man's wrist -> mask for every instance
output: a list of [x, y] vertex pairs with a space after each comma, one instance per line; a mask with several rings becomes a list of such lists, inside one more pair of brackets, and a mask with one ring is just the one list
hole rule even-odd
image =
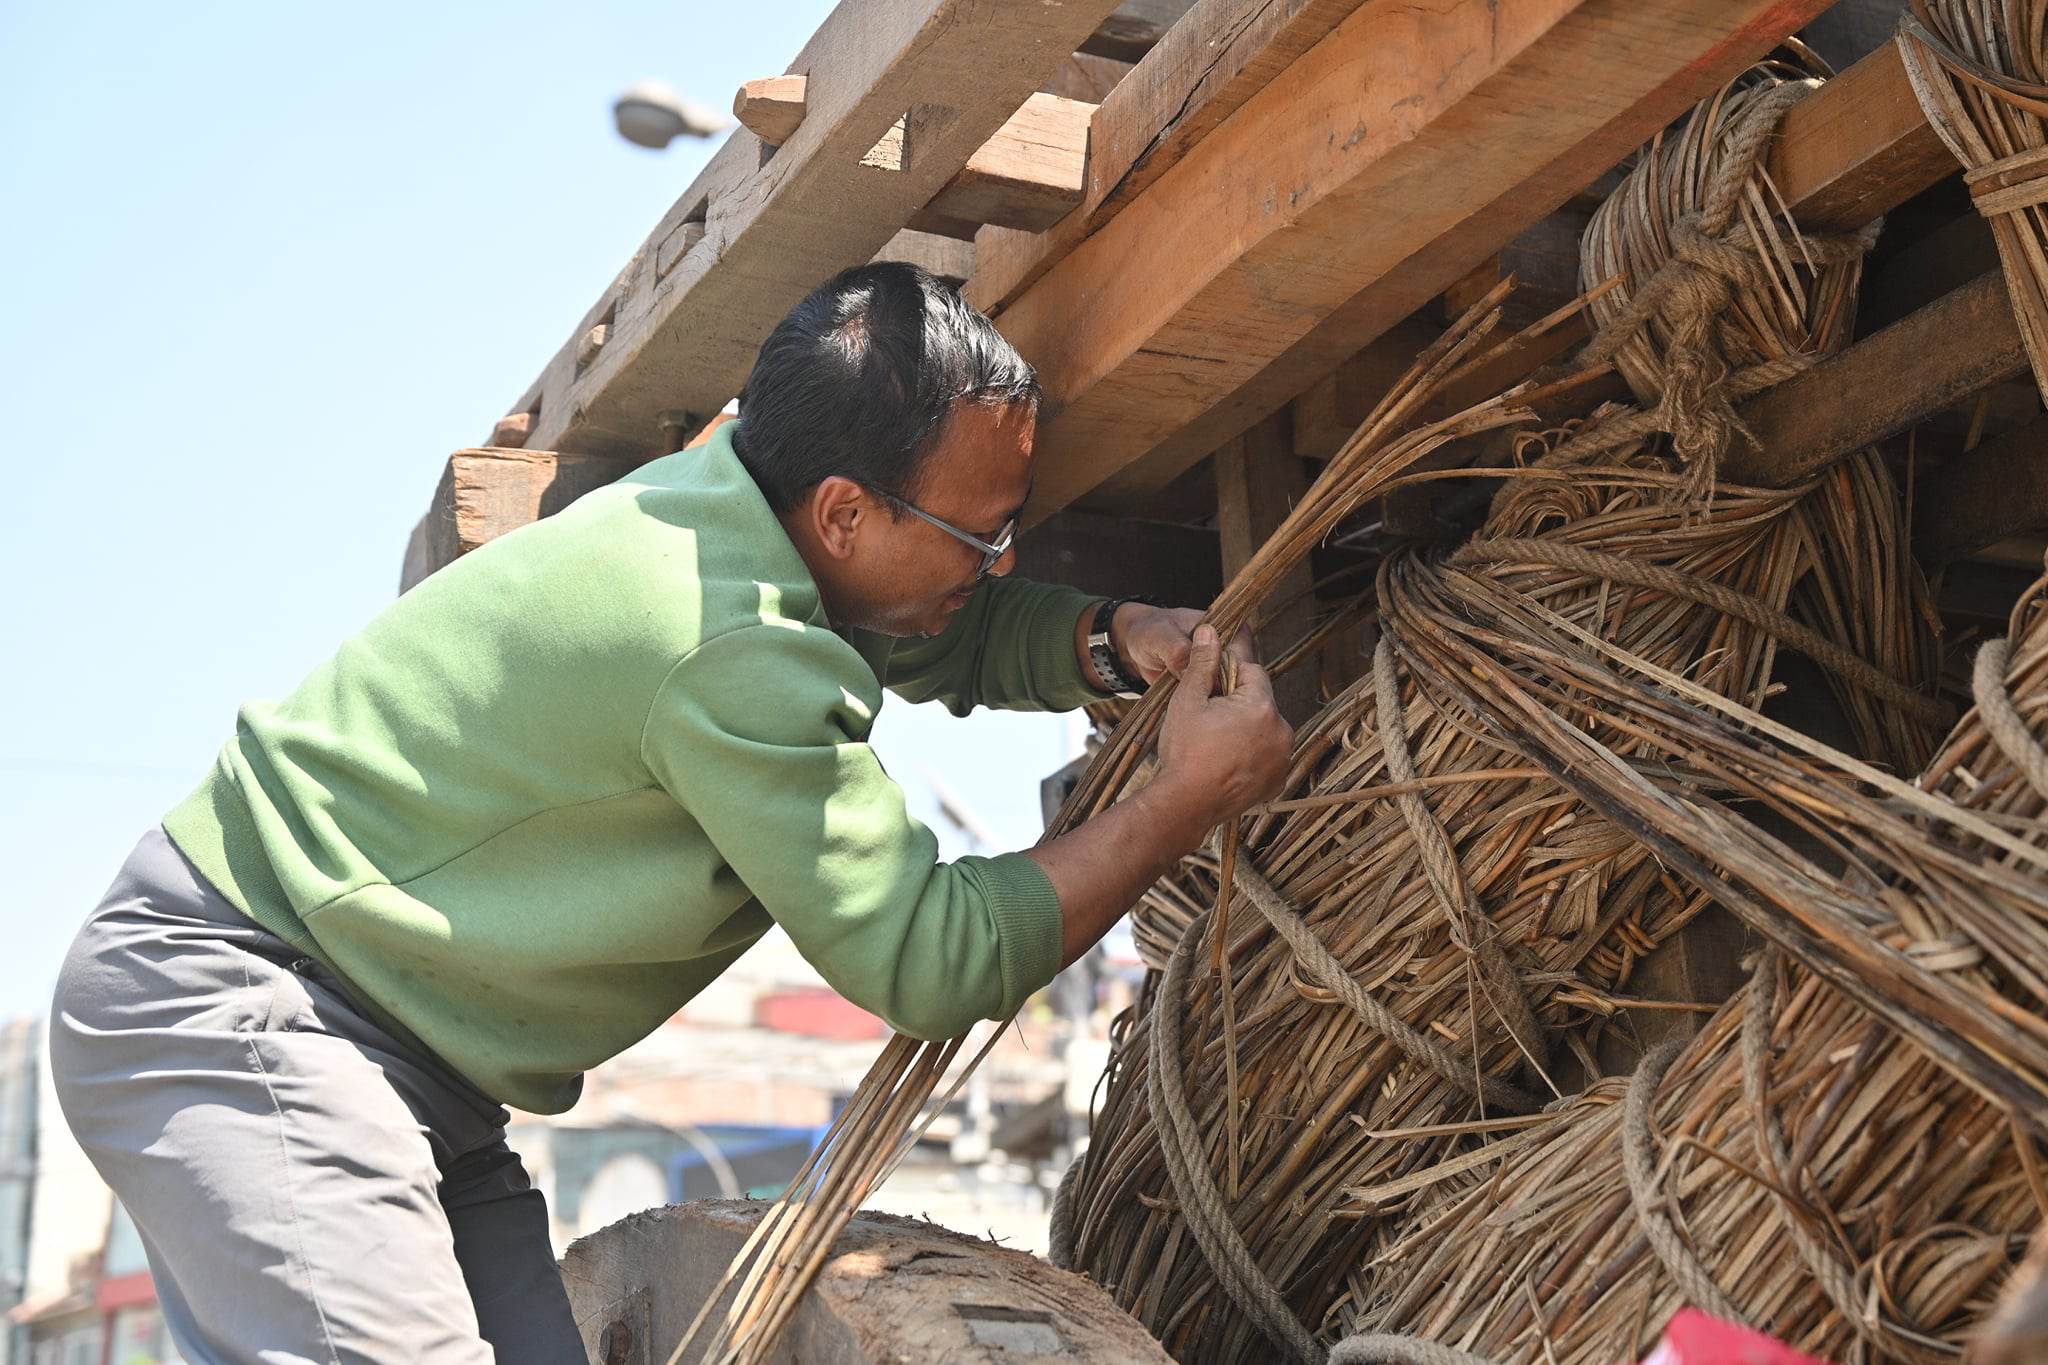
[[1148, 684], [1127, 664], [1119, 636], [1128, 629], [1126, 608], [1142, 605], [1143, 599], [1110, 598], [1098, 601], [1084, 618], [1085, 635], [1076, 640], [1084, 671], [1098, 689], [1114, 696], [1135, 697], [1144, 691]]
[[1203, 792], [1189, 790], [1162, 769], [1150, 782], [1129, 800], [1141, 806], [1148, 826], [1160, 832], [1163, 843], [1170, 846], [1161, 851], [1168, 857], [1176, 859], [1200, 847], [1218, 820], [1211, 818]]

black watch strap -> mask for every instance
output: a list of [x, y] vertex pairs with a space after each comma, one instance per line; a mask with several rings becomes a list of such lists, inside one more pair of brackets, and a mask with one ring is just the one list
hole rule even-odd
[[1098, 605], [1087, 638], [1089, 659], [1095, 673], [1097, 685], [1117, 696], [1128, 699], [1142, 695], [1148, 685], [1130, 670], [1118, 652], [1113, 641], [1111, 628], [1116, 612], [1121, 606], [1134, 601], [1151, 605], [1148, 599], [1137, 597], [1109, 598]]

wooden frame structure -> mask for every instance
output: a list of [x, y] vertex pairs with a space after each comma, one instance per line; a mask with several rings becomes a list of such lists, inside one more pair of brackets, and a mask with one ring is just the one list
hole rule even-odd
[[[1572, 292], [1570, 258], [1586, 195], [1638, 144], [1830, 5], [1830, 0], [1534, 0], [1506, 8], [1472, 0], [1422, 8], [1375, 0], [1140, 0], [968, 6], [964, 0], [844, 0], [783, 74], [746, 81], [734, 102], [741, 124], [479, 448], [454, 456], [408, 556], [405, 581], [684, 442], [734, 396], [771, 325], [820, 278], [866, 259], [911, 259], [955, 280], [1038, 368], [1047, 393], [1035, 520], [1056, 541], [1063, 509], [1221, 529], [1224, 573], [1270, 525], [1270, 490], [1300, 483], [1295, 456], [1320, 457], [1440, 326], [1447, 305], [1513, 270], [1536, 283], [1533, 308]], [[1899, 435], [2019, 377], [2027, 363], [1995, 272], [1926, 300], [1838, 357], [1752, 402], [1745, 418], [1802, 458], [1784, 469], [1738, 461], [1737, 478], [1796, 480], [1842, 452]], [[1803, 226], [1841, 232], [1938, 195], [1958, 169], [1923, 117], [1890, 43], [1866, 52], [1789, 115], [1769, 161], [1772, 179]], [[1994, 407], [1916, 503], [1922, 547], [1938, 563], [2048, 526], [2048, 480], [2032, 473], [2036, 413]], [[1528, 371], [1563, 358], [1586, 333], [1574, 317], [1525, 357]], [[1845, 9], [1882, 10], [1884, 0], [1840, 0]]]

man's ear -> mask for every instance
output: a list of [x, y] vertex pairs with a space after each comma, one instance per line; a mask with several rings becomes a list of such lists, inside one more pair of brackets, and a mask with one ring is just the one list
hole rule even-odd
[[851, 557], [863, 523], [874, 514], [873, 499], [861, 485], [851, 479], [834, 475], [822, 480], [812, 491], [808, 513], [811, 528], [821, 548], [834, 558], [843, 560]]

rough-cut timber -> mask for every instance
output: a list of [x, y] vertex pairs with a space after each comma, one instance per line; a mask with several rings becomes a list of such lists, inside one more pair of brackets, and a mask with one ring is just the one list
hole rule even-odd
[[757, 136], [765, 146], [778, 147], [792, 137], [802, 122], [806, 111], [806, 77], [799, 75], [782, 75], [743, 82], [735, 96], [732, 112], [739, 123]]
[[1093, 104], [1036, 92], [969, 160], [967, 164], [912, 223], [922, 227], [929, 216], [969, 224], [964, 235], [972, 237], [981, 224], [997, 224], [1034, 233], [1051, 227], [1072, 211], [1082, 198]]
[[998, 324], [1038, 367], [1055, 414], [1041, 435], [1037, 515], [1094, 492], [1109, 506], [1143, 497], [1292, 397], [1561, 203], [1647, 136], [1825, 6], [1825, 0], [1526, 0], [1511, 6], [1456, 0], [1438, 7], [1368, 3], [1285, 70], [1003, 311]]
[[1766, 168], [1780, 191], [1796, 208], [1801, 225], [1818, 231], [1846, 231], [1867, 223], [1921, 190], [1958, 171], [1958, 165], [1926, 121], [1910, 87], [1896, 48], [1888, 43], [1856, 63], [1788, 113]]
[[1768, 486], [1787, 486], [1808, 477], [1840, 457], [1898, 433], [1984, 387], [2026, 373], [2027, 360], [2001, 275], [1992, 271], [1746, 403], [1738, 414], [1759, 439], [1757, 447], [1738, 442], [1723, 463], [1726, 479]]
[[1100, 103], [1092, 124], [1087, 181], [1082, 207], [1043, 236], [990, 227], [977, 237], [977, 273], [964, 292], [969, 301], [992, 314], [1110, 218], [1120, 207], [1179, 161], [1194, 145], [1359, 6], [1364, 0], [1296, 0], [1248, 5], [1242, 0], [1198, 0], [1187, 12]]
[[[659, 453], [659, 412], [677, 408], [708, 416], [738, 391], [765, 334], [820, 278], [870, 259], [938, 193], [1114, 7], [1112, 0], [1042, 0], [1038, 3], [991, 5], [975, 0], [846, 0], [829, 15], [791, 67], [807, 76], [805, 117], [790, 140], [771, 155], [751, 131], [735, 130], [513, 410], [535, 413], [529, 446], [636, 459]], [[905, 154], [893, 170], [863, 160], [899, 125]], [[601, 323], [610, 328], [606, 346], [579, 372], [575, 342]]]
[[[845, 1228], [771, 1360], [826, 1365], [1171, 1365], [1165, 1352], [1096, 1285], [1029, 1255], [926, 1223], [884, 1214], [862, 1213]], [[561, 1262], [562, 1275], [589, 1358], [604, 1365], [663, 1365], [768, 1204], [759, 1202], [705, 1201], [638, 1213], [573, 1244]]]
[[1079, 47], [1081, 53], [1129, 62], [1136, 62], [1157, 44], [1190, 6], [1191, 0], [1124, 0]]
[[[1773, 145], [1768, 171], [1788, 210], [1803, 228], [1824, 232], [1852, 231], [1958, 171], [1955, 162], [1923, 119], [1894, 48], [1887, 44], [1790, 110]], [[1297, 452], [1320, 458], [1332, 453], [1432, 336], [1421, 334], [1422, 323], [1410, 318], [1351, 357], [1295, 400]], [[1441, 409], [1450, 411], [1479, 400], [1583, 343], [1588, 336], [1583, 317], [1572, 317], [1526, 348], [1528, 356], [1502, 355], [1500, 364], [1482, 366], [1447, 390]], [[1950, 235], [1982, 236], [1984, 268], [1997, 265], [1983, 221], [1972, 215], [1935, 234], [1928, 260], [1913, 260], [1903, 283], [1920, 285], [1954, 267], [1962, 253], [1942, 251]], [[1499, 274], [1512, 271], [1529, 283], [1532, 255], [1516, 250], [1533, 236], [1527, 232], [1501, 251]], [[1545, 303], [1558, 289], [1553, 272], [1536, 278]], [[1961, 282], [1959, 278], [1910, 303], [1914, 308]], [[1870, 312], [1870, 298], [1885, 282], [1866, 282], [1865, 314]], [[1545, 221], [1545, 225], [1568, 219], [1561, 213]]]

